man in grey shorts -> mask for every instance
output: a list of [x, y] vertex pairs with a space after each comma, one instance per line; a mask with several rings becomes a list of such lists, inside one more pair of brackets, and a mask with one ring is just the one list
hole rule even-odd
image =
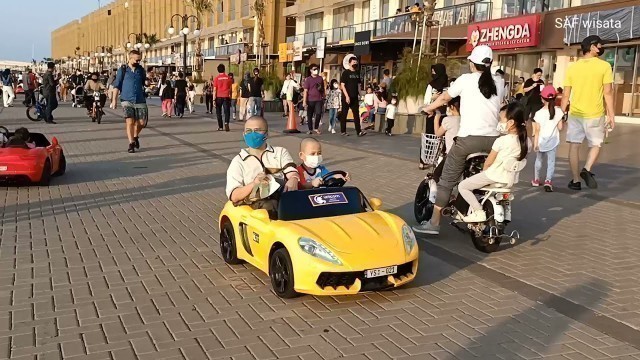
[[119, 68], [113, 84], [113, 95], [111, 104], [111, 108], [115, 110], [118, 97], [119, 97], [124, 110], [124, 115], [126, 122], [126, 130], [129, 142], [128, 152], [133, 153], [140, 148], [139, 135], [146, 123], [148, 116], [148, 112], [144, 87], [146, 79], [146, 73], [144, 69], [140, 64], [141, 58], [141, 53], [135, 49], [129, 52], [128, 63]]

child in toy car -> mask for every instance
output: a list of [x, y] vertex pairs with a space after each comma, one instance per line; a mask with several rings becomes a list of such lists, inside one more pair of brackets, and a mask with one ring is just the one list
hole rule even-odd
[[[300, 180], [298, 187], [301, 189], [308, 189], [320, 187], [323, 183], [323, 178], [330, 173], [328, 169], [321, 164], [323, 160], [322, 155], [322, 147], [320, 142], [314, 138], [309, 137], [303, 139], [301, 143], [299, 156], [303, 163], [298, 166], [297, 169]], [[350, 180], [348, 172], [346, 175], [336, 174], [334, 177], [342, 179], [346, 182]]]

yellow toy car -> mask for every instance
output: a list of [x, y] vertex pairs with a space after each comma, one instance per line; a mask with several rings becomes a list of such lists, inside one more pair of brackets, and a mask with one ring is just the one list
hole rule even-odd
[[357, 187], [325, 187], [282, 193], [279, 201], [277, 219], [270, 219], [268, 212], [263, 209], [254, 210], [247, 206], [235, 206], [229, 201], [219, 215], [221, 255], [228, 264], [238, 264], [246, 261], [269, 275], [275, 293], [282, 298], [290, 298], [302, 293], [317, 295], [341, 295], [397, 287], [410, 282], [415, 278], [418, 266], [418, 246], [412, 229], [399, 217], [379, 210], [382, 201], [372, 198], [369, 202]]

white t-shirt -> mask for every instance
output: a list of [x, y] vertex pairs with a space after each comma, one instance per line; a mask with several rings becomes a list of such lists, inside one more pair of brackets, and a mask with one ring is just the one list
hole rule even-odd
[[366, 105], [373, 106], [375, 101], [374, 98], [375, 95], [372, 93], [366, 93], [364, 97], [364, 102]]
[[492, 150], [498, 152], [495, 160], [492, 164], [485, 172], [486, 175], [489, 179], [498, 183], [502, 183], [507, 184], [512, 181], [515, 174], [509, 171], [505, 168], [505, 164], [512, 159], [517, 160], [520, 155], [521, 149], [517, 134], [507, 134], [496, 139], [492, 147]]
[[459, 131], [460, 123], [460, 116], [455, 116], [447, 115], [443, 120], [441, 125], [446, 131], [444, 136], [445, 138], [446, 152], [448, 153], [452, 148], [454, 144], [454, 139], [457, 135]]
[[388, 104], [386, 108], [386, 112], [385, 114], [387, 119], [395, 119], [395, 115], [397, 110], [397, 106], [393, 104]]
[[555, 115], [553, 119], [550, 119], [550, 114], [548, 108], [544, 107], [542, 109], [538, 110], [534, 116], [534, 121], [540, 126], [538, 144], [540, 152], [546, 152], [554, 149], [560, 144], [560, 136], [558, 128], [558, 123], [561, 121], [564, 114], [560, 107], [555, 107]]
[[282, 184], [285, 182], [285, 174], [293, 173], [297, 174], [296, 165], [288, 151], [284, 147], [271, 146], [269, 144], [260, 159], [250, 154], [246, 149], [242, 149], [238, 155], [234, 157], [227, 171], [226, 195], [230, 199], [232, 192], [236, 189], [251, 183], [259, 173], [264, 172], [268, 174], [272, 174], [276, 181]]
[[494, 77], [498, 93], [487, 100], [480, 91], [478, 84], [481, 74], [480, 72], [460, 75], [447, 91], [451, 97], [461, 96], [460, 115], [461, 115], [459, 137], [474, 136], [498, 136], [499, 134], [496, 128], [499, 120], [499, 112], [504, 94], [504, 80]]

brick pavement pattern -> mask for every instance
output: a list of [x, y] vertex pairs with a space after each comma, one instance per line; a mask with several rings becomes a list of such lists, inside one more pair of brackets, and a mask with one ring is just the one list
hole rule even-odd
[[[123, 121], [110, 113], [101, 125], [92, 124], [80, 110], [63, 105], [57, 112], [58, 126], [27, 122], [23, 108], [6, 109], [0, 116], [0, 124], [13, 128], [23, 125], [59, 138], [69, 162], [67, 175], [53, 180], [50, 187], [0, 187], [0, 359], [299, 359], [535, 359], [640, 359], [638, 344], [619, 340], [615, 330], [599, 331], [589, 325], [589, 312], [635, 333], [640, 327], [640, 253], [638, 246], [640, 227], [633, 221], [640, 217], [638, 155], [634, 142], [640, 129], [631, 127], [611, 140], [617, 151], [603, 153], [602, 190], [577, 194], [563, 190], [549, 194], [522, 187], [516, 194], [513, 226], [522, 232], [524, 242], [487, 256], [474, 251], [468, 238], [445, 226], [440, 239], [422, 239], [419, 276], [412, 285], [396, 290], [341, 297], [303, 297], [282, 301], [271, 292], [268, 277], [247, 265], [227, 266], [219, 255], [217, 217], [226, 200], [224, 192], [226, 166], [242, 145], [240, 124], [233, 124], [231, 133], [218, 133], [213, 118], [153, 119], [141, 138], [141, 152], [127, 155]], [[420, 176], [414, 156], [417, 139], [403, 136], [390, 138], [372, 134], [363, 138], [323, 135], [325, 158], [330, 169], [347, 169], [364, 194], [383, 198], [386, 207], [412, 223], [411, 204]], [[508, 284], [482, 275], [488, 271], [577, 304], [571, 314], [554, 306], [552, 300], [514, 291]], [[296, 152], [301, 137], [272, 133], [271, 142]], [[448, 252], [465, 259], [469, 265], [455, 266], [441, 252]], [[274, 130], [282, 128], [281, 119], [271, 116]], [[566, 161], [559, 161], [559, 174], [568, 172]]]

